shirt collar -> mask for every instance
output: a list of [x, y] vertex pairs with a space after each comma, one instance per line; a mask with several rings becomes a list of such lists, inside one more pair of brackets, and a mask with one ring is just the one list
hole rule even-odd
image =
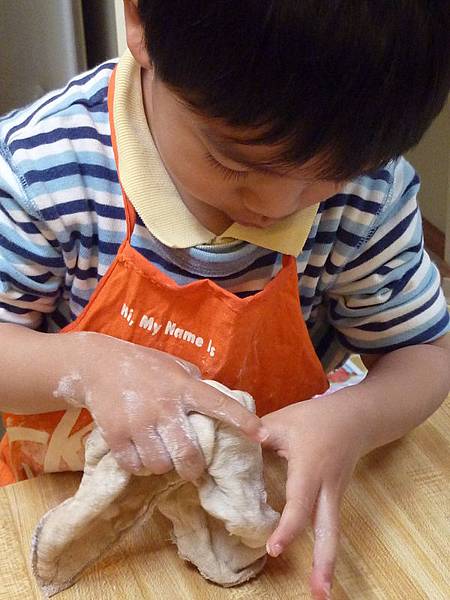
[[[157, 150], [146, 120], [142, 95], [140, 67], [128, 49], [118, 63], [115, 82], [113, 113], [118, 159], [118, 171], [123, 189], [147, 228], [161, 243], [174, 248], [184, 248], [211, 243], [217, 236], [203, 226], [186, 207], [166, 170]], [[243, 226], [234, 223], [223, 233], [221, 237], [241, 240], [285, 254], [296, 256], [300, 253], [307, 238], [318, 210], [318, 203], [300, 211], [264, 229]]]

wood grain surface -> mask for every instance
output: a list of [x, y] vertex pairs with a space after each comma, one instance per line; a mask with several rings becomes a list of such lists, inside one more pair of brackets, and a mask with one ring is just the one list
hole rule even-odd
[[[375, 451], [360, 461], [343, 503], [341, 544], [332, 599], [371, 600], [449, 600], [450, 591], [450, 397], [442, 407], [425, 423], [401, 440]], [[255, 580], [236, 588], [223, 589], [204, 580], [195, 568], [178, 558], [175, 546], [170, 542], [169, 524], [161, 515], [155, 514], [152, 520], [126, 537], [71, 588], [56, 596], [57, 600], [118, 600], [127, 599], [169, 600], [184, 599], [207, 600], [284, 600], [309, 598], [308, 583], [311, 565], [312, 533], [308, 529], [279, 559], [269, 559], [263, 573]], [[43, 513], [74, 493], [80, 479], [79, 474], [53, 474], [0, 489], [0, 600], [25, 600], [42, 598], [28, 566], [32, 531]], [[265, 454], [266, 481], [272, 505], [279, 510], [284, 506], [285, 462], [270, 454]]]

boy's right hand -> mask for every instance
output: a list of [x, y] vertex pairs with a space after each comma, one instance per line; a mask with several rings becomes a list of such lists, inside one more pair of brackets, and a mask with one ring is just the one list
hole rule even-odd
[[199, 370], [192, 364], [160, 351], [143, 347], [102, 334], [90, 332], [64, 334], [71, 337], [76, 365], [67, 376], [63, 377], [55, 394], [69, 403], [87, 406], [118, 463], [126, 470], [137, 473], [144, 468], [155, 474], [164, 474], [174, 467], [184, 480], [195, 480], [201, 475], [205, 467], [204, 459], [187, 415], [192, 412], [201, 413], [233, 425], [257, 443], [265, 437], [260, 419], [233, 399], [201, 381]]

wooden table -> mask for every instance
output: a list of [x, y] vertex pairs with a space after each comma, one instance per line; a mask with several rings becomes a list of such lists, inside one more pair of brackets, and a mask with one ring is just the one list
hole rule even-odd
[[[375, 451], [360, 462], [343, 504], [342, 517], [342, 539], [333, 592], [333, 599], [370, 600], [449, 600], [450, 591], [450, 397], [445, 404], [425, 423], [403, 439]], [[169, 540], [168, 522], [159, 514], [150, 523], [127, 537], [93, 568], [86, 572], [82, 580], [56, 597], [60, 600], [116, 600], [129, 599], [174, 600], [182, 599], [209, 600], [284, 600], [309, 598], [308, 586], [313, 536], [309, 529], [278, 559], [269, 559], [265, 570], [259, 578], [238, 588], [224, 589], [205, 581], [194, 568], [178, 558], [175, 547]], [[74, 493], [79, 481], [78, 474], [55, 474], [16, 484], [0, 490], [0, 600], [27, 600], [41, 597], [30, 572], [29, 549], [32, 532], [42, 513]], [[283, 507], [285, 464], [270, 454], [267, 458], [266, 480], [272, 505], [279, 510]]]

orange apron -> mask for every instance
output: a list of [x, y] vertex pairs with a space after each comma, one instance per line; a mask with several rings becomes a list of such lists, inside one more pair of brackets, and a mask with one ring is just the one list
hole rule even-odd
[[[324, 392], [328, 387], [327, 378], [311, 342], [300, 307], [295, 257], [283, 257], [283, 267], [261, 292], [242, 299], [206, 278], [181, 287], [147, 260], [131, 246], [130, 241], [136, 218], [135, 210], [122, 189], [126, 216], [127, 234], [114, 260], [96, 288], [87, 305], [74, 321], [60, 332], [95, 331], [166, 352], [196, 364], [204, 379], [214, 379], [233, 389], [245, 390], [255, 398], [257, 412], [260, 416]], [[0, 444], [0, 486], [32, 477], [41, 473], [83, 469], [84, 453], [84, 439], [93, 427], [91, 414], [85, 409], [70, 408], [62, 411], [33, 415], [4, 414], [4, 421], [7, 432]], [[108, 99], [113, 149], [118, 164], [113, 118], [114, 73], [109, 88]]]

